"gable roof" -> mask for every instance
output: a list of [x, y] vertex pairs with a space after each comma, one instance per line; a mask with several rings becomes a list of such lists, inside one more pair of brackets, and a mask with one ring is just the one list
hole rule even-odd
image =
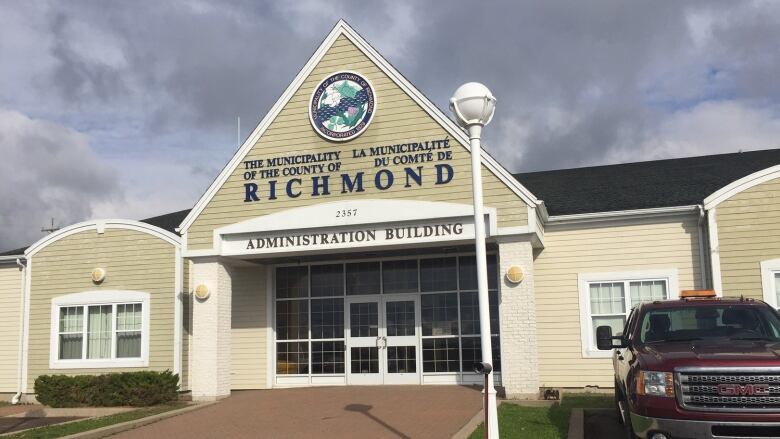
[[[435, 105], [417, 89], [364, 39], [342, 19], [338, 22], [294, 79], [213, 182], [182, 222], [179, 228], [180, 233], [185, 233], [250, 151], [309, 76], [337, 39], [343, 36], [353, 44], [418, 105], [451, 136], [470, 152], [470, 143], [467, 134]], [[482, 164], [528, 205], [544, 207], [542, 203], [501, 165], [483, 149], [481, 152]]]
[[723, 154], [590, 167], [513, 174], [519, 181], [545, 203], [550, 215], [564, 215], [702, 204], [705, 198], [734, 181], [771, 166], [780, 164], [780, 149], [765, 150]]
[[[609, 165], [513, 174], [515, 178], [545, 202], [550, 215], [564, 215], [693, 205], [702, 204], [707, 197], [738, 180], [765, 169], [780, 164], [780, 149], [765, 150]], [[191, 211], [188, 209], [139, 220], [175, 234], [176, 228]], [[1, 252], [0, 256], [12, 256], [23, 255], [27, 247]]]

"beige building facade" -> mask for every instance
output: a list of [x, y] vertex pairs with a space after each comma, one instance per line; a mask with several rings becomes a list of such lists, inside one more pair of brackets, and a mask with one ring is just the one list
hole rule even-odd
[[[226, 397], [231, 390], [326, 385], [451, 385], [480, 383], [471, 366], [481, 360], [469, 137], [348, 25], [340, 21], [192, 209], [143, 220], [92, 220], [64, 228], [23, 249], [0, 254], [0, 345], [9, 355], [0, 358], [0, 393], [15, 401], [34, 396], [35, 378], [45, 374], [94, 374], [138, 370], [170, 370], [180, 375], [181, 389], [200, 401]], [[777, 306], [780, 289], [780, 239], [776, 230], [780, 213], [780, 167], [780, 152], [766, 151], [728, 157], [715, 156], [513, 175], [486, 152], [481, 156], [488, 253], [491, 340], [496, 382], [509, 397], [534, 398], [545, 388], [613, 387], [610, 358], [595, 349], [594, 327], [611, 324], [619, 333], [631, 307], [643, 301], [676, 298], [682, 289], [715, 288], [719, 294], [742, 294]], [[519, 268], [523, 275], [512, 282], [505, 273]]]

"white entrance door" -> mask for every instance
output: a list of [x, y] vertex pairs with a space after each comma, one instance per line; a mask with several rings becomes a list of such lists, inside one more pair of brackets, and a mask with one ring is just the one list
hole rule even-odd
[[383, 335], [380, 331], [380, 309], [381, 299], [377, 297], [366, 299], [346, 299], [345, 328], [347, 343], [347, 384], [358, 384], [362, 385], [383, 383], [380, 357], [380, 350], [383, 346]]
[[348, 383], [361, 385], [378, 384], [420, 384], [420, 360], [419, 337], [420, 329], [419, 297], [408, 295], [394, 295], [383, 297], [359, 298], [347, 298], [346, 309], [347, 365]]
[[389, 295], [384, 298], [384, 348], [381, 356], [384, 363], [384, 384], [420, 384], [420, 360], [419, 337], [420, 329], [419, 296]]

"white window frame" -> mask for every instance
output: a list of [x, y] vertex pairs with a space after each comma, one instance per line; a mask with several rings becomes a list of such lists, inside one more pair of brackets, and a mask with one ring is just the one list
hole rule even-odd
[[[150, 297], [149, 293], [134, 291], [93, 291], [69, 294], [51, 299], [51, 324], [49, 369], [74, 369], [125, 368], [148, 367], [149, 363], [149, 341]], [[106, 359], [87, 359], [85, 354], [82, 359], [64, 360], [59, 359], [59, 320], [60, 308], [98, 306], [101, 305], [112, 305], [112, 358]], [[118, 304], [130, 304], [139, 302], [142, 306], [141, 353], [141, 358], [114, 358], [116, 354], [116, 338], [117, 334], [116, 321], [116, 309]], [[83, 346], [87, 346], [87, 310], [85, 309], [83, 320]]]
[[776, 309], [780, 307], [777, 300], [777, 293], [775, 290], [775, 282], [774, 277], [776, 273], [780, 273], [780, 259], [775, 259], [771, 260], [763, 261], [760, 263], [761, 271], [763, 298], [764, 301]]
[[667, 282], [667, 292], [670, 299], [679, 298], [679, 290], [678, 271], [675, 267], [666, 269], [660, 269], [636, 271], [593, 273], [578, 273], [578, 279], [579, 301], [580, 309], [581, 349], [583, 358], [611, 358], [612, 351], [602, 351], [595, 348], [596, 344], [592, 332], [592, 320], [590, 294], [590, 283], [624, 283], [625, 316], [627, 320], [631, 310], [631, 301], [629, 283], [639, 281], [655, 281], [662, 280]]

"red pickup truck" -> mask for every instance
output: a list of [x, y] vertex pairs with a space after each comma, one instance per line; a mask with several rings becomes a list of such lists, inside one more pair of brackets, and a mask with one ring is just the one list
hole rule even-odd
[[632, 310], [622, 334], [613, 336], [610, 326], [597, 327], [597, 345], [600, 350], [614, 350], [615, 390], [616, 410], [629, 438], [668, 439], [721, 438], [757, 438], [780, 437], [780, 314], [765, 302], [742, 298], [717, 298], [712, 291], [684, 291], [680, 299], [640, 304]]

